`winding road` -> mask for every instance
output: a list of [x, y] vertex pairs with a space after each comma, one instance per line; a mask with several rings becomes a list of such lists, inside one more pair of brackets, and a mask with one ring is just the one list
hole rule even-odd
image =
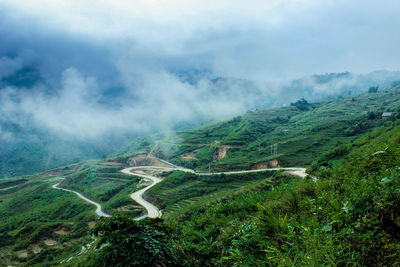
[[159, 178], [145, 173], [142, 171], [172, 171], [177, 170], [194, 173], [197, 175], [211, 175], [226, 174], [224, 175], [247, 173], [251, 173], [267, 171], [276, 171], [281, 170], [285, 171], [290, 174], [298, 176], [304, 178], [308, 175], [306, 172], [306, 168], [298, 168], [294, 167], [288, 168], [273, 168], [267, 169], [247, 170], [239, 171], [217, 172], [210, 172], [200, 173], [193, 170], [177, 166], [166, 161], [158, 159], [158, 160], [173, 167], [144, 166], [131, 167], [121, 170], [122, 173], [130, 175], [134, 175], [145, 179], [151, 182], [151, 184], [144, 188], [131, 194], [130, 197], [139, 204], [144, 207], [147, 211], [148, 214], [134, 219], [139, 220], [148, 217], [152, 218], [161, 217], [162, 213], [156, 206], [149, 202], [143, 199], [143, 194], [152, 187], [163, 180]]
[[[132, 199], [147, 210], [147, 214], [135, 218], [135, 220], [140, 220], [148, 217], [153, 218], [162, 217], [162, 212], [157, 207], [143, 198], [145, 192], [158, 183], [162, 181], [162, 179], [144, 172], [146, 171], [155, 172], [171, 171], [178, 170], [193, 173], [197, 175], [215, 175], [222, 174], [229, 175], [234, 174], [251, 173], [269, 171], [277, 171], [282, 170], [289, 174], [295, 175], [304, 178], [308, 175], [305, 168], [298, 168], [294, 167], [286, 168], [274, 168], [266, 169], [246, 170], [238, 171], [216, 172], [197, 172], [193, 170], [181, 167], [168, 162], [164, 160], [158, 159], [161, 162], [172, 167], [146, 166], [129, 167], [121, 170], [121, 173], [137, 176], [151, 182], [151, 184], [137, 191], [133, 192], [130, 196]], [[96, 214], [101, 217], [108, 217], [112, 216], [103, 211], [100, 204], [87, 198], [80, 193], [75, 191], [59, 187], [59, 183], [52, 185], [52, 188], [74, 193], [83, 200], [91, 204], [96, 206]]]
[[103, 217], [110, 217], [112, 216], [108, 214], [104, 212], [103, 212], [100, 204], [87, 198], [81, 194], [75, 191], [59, 187], [58, 187], [60, 183], [59, 183], [52, 185], [52, 188], [68, 192], [70, 192], [74, 193], [80, 198], [87, 202], [96, 206], [96, 210], [95, 212], [98, 216]]
[[[147, 215], [136, 218], [136, 219], [149, 217], [152, 218], [161, 217], [162, 214], [158, 208], [149, 202], [143, 199], [143, 194], [149, 189], [158, 183], [162, 181], [159, 177], [151, 176], [146, 174], [138, 173], [138, 171], [134, 172], [136, 170], [142, 170], [146, 168], [147, 167], [131, 167], [121, 170], [122, 173], [130, 175], [134, 175], [145, 179], [151, 181], [151, 184], [142, 189], [136, 191], [130, 195], [131, 198], [146, 209], [148, 213]], [[171, 168], [165, 168], [168, 169], [173, 169]]]

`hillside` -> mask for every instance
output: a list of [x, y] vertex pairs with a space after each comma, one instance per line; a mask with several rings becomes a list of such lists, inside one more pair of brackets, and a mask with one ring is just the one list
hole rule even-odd
[[[318, 181], [291, 179], [284, 182], [271, 193], [266, 189], [250, 190], [217, 200], [210, 200], [208, 204], [194, 205], [176, 213], [167, 218], [167, 223], [175, 226], [177, 247], [182, 249], [179, 255], [194, 265], [200, 266], [214, 260], [227, 266], [249, 265], [258, 266], [268, 261], [273, 265], [293, 265], [350, 264], [396, 266], [399, 262], [399, 233], [400, 227], [398, 210], [400, 206], [399, 144], [400, 122], [397, 121], [365, 135], [348, 145], [343, 145], [347, 152], [339, 154], [337, 149], [327, 153], [316, 160], [313, 175], [320, 177]], [[328, 159], [338, 161], [329, 168], [320, 163]], [[196, 238], [191, 235], [197, 233]]]
[[[399, 88], [393, 87], [373, 93], [315, 103], [300, 100], [290, 106], [268, 110], [253, 111], [227, 121], [213, 122], [196, 129], [138, 139], [123, 149], [124, 153], [105, 161], [89, 161], [33, 176], [16, 177], [3, 180], [0, 186], [0, 209], [3, 218], [0, 233], [7, 241], [1, 245], [1, 259], [8, 264], [18, 263], [28, 265], [62, 263], [66, 266], [102, 266], [115, 263], [115, 258], [128, 260], [129, 251], [141, 251], [148, 246], [135, 247], [134, 238], [112, 243], [125, 237], [118, 234], [135, 232], [135, 236], [157, 251], [164, 251], [157, 260], [181, 266], [259, 266], [268, 262], [272, 265], [306, 265], [367, 263], [378, 261], [396, 265], [398, 216], [396, 209], [398, 202], [397, 174], [400, 124], [396, 121], [400, 108]], [[150, 154], [163, 158], [180, 165], [199, 170], [197, 174], [179, 171], [166, 171], [158, 175], [164, 180], [145, 193], [144, 197], [162, 209], [164, 219], [151, 219], [135, 222], [131, 220], [144, 212], [128, 195], [144, 186], [137, 177], [124, 175], [118, 171], [128, 166], [153, 165], [155, 161]], [[262, 169], [279, 166], [307, 166], [309, 171], [317, 180], [299, 178], [280, 171], [266, 171], [255, 173], [202, 175], [201, 171]], [[78, 192], [101, 205], [106, 213], [118, 216], [99, 220], [90, 206], [72, 194], [50, 188], [64, 177], [61, 186]], [[96, 250], [90, 238], [94, 235], [106, 235], [97, 242], [111, 242], [109, 246]], [[271, 152], [271, 142], [277, 144], [277, 153]], [[382, 112], [394, 112], [390, 117], [382, 117]], [[82, 253], [79, 248], [86, 244], [88, 248]], [[364, 244], [361, 249], [354, 244]]]
[[[144, 136], [167, 128], [172, 131], [190, 129], [210, 120], [237, 114], [240, 110], [269, 108], [289, 104], [303, 97], [312, 102], [334, 97], [354, 95], [367, 90], [369, 86], [376, 85], [385, 88], [400, 79], [400, 73], [387, 71], [375, 72], [363, 75], [347, 73], [334, 73], [305, 77], [290, 82], [272, 94], [269, 87], [249, 80], [210, 76], [203, 74], [193, 77], [187, 73], [178, 75], [179, 80], [192, 89], [206, 85], [201, 94], [196, 90], [196, 97], [190, 98], [201, 102], [201, 109], [181, 117], [180, 112], [161, 118], [159, 122], [150, 123], [150, 119], [140, 119], [137, 126], [133, 121], [131, 126], [126, 122], [153, 112], [162, 113], [170, 109], [166, 107], [159, 111], [148, 109], [152, 103], [132, 112], [131, 104], [147, 103], [145, 99], [125, 95], [129, 90], [120, 84], [97, 85], [91, 77], [84, 77], [76, 70], [70, 68], [63, 73], [61, 81], [57, 83], [40, 72], [37, 66], [31, 63], [1, 77], [0, 83], [0, 178], [31, 174], [92, 158], [102, 158], [120, 151], [122, 146], [139, 136]], [[326, 115], [352, 122], [357, 118], [344, 114], [334, 114], [330, 111], [322, 111], [315, 106], [316, 110], [308, 115], [290, 107], [244, 115], [229, 122], [222, 123], [197, 132], [186, 131], [179, 133], [174, 140], [181, 140], [189, 145], [169, 148], [171, 140], [164, 144], [166, 151], [159, 156], [173, 159], [176, 164], [183, 158], [183, 166], [205, 169], [210, 161], [210, 156], [218, 146], [209, 146], [214, 141], [222, 145], [220, 158], [227, 152], [228, 157], [211, 167], [222, 169], [230, 169], [243, 162], [238, 168], [249, 167], [239, 155], [250, 152], [259, 159], [260, 163], [274, 159], [266, 151], [272, 142], [278, 143], [278, 153], [284, 152], [286, 156], [278, 158], [282, 165], [297, 159], [292, 155], [300, 153], [290, 142], [301, 142], [299, 135], [303, 129], [302, 120], [310, 121]], [[357, 99], [362, 103], [356, 108], [339, 107], [343, 112], [358, 113], [374, 108], [361, 105], [374, 105], [373, 100]], [[217, 115], [203, 112], [209, 109], [208, 104], [220, 111]], [[326, 140], [316, 137], [312, 142], [325, 144]], [[352, 126], [345, 122], [341, 122], [341, 126], [352, 130]], [[224, 105], [229, 102], [236, 103], [234, 109]], [[303, 165], [310, 163], [303, 160], [294, 163]], [[310, 153], [303, 153], [300, 157], [309, 157]], [[203, 140], [209, 147], [202, 145], [199, 140]], [[336, 134], [332, 132], [325, 138], [329, 138]], [[338, 104], [333, 101], [329, 109]], [[317, 153], [321, 150], [316, 147], [313, 152]], [[327, 146], [321, 149], [334, 145], [328, 142]], [[254, 150], [265, 151], [257, 154]], [[191, 161], [184, 158], [200, 159]], [[127, 111], [136, 113], [129, 115]], [[101, 121], [102, 115], [107, 116]], [[336, 141], [343, 141], [339, 137]]]
[[0, 267], [233, 267], [298, 266], [400, 266], [400, 52], [399, 47], [400, 1], [320, 1], [316, 0], [234, 1], [149, 1], [35, 0], [24, 1], [0, 0]]
[[[298, 101], [289, 106], [266, 110], [255, 110], [227, 121], [215, 122], [199, 128], [179, 132], [172, 134], [153, 136], [152, 138], [140, 139], [131, 145], [133, 153], [147, 153], [151, 152], [178, 165], [201, 170], [223, 170], [244, 169], [280, 166], [308, 166], [321, 153], [334, 148], [342, 144], [348, 143], [375, 127], [383, 125], [400, 116], [400, 87], [389, 87], [380, 90], [376, 93], [366, 93], [351, 97], [341, 97], [336, 99], [315, 103], [311, 103]], [[382, 117], [382, 112], [393, 112], [391, 117]], [[273, 148], [276, 143], [276, 152]]]
[[[178, 209], [174, 208], [167, 214], [165, 221], [148, 220], [138, 223], [123, 217], [106, 218], [96, 226], [94, 233], [98, 235], [104, 235], [110, 247], [106, 247], [82, 261], [92, 266], [116, 263], [112, 258], [118, 258], [118, 262], [129, 264], [129, 257], [134, 257], [135, 250], [144, 253], [151, 253], [152, 249], [145, 249], [126, 236], [118, 233], [131, 233], [138, 238], [142, 235], [144, 244], [153, 244], [155, 250], [163, 251], [155, 257], [148, 256], [135, 262], [149, 262], [153, 259], [163, 263], [180, 266], [277, 266], [284, 265], [309, 266], [330, 265], [399, 266], [400, 246], [400, 224], [399, 220], [400, 194], [400, 121], [398, 120], [364, 134], [352, 142], [341, 146], [318, 157], [313, 163], [312, 174], [318, 177], [316, 181], [276, 173], [271, 177], [265, 176], [235, 190], [208, 192], [194, 202]], [[191, 197], [191, 190], [186, 190], [178, 195], [174, 190], [189, 184], [191, 178], [175, 173], [168, 176], [166, 180], [158, 185], [157, 195], [164, 204], [171, 205], [185, 195]], [[158, 236], [147, 236], [146, 229], [159, 232]], [[216, 183], [223, 177], [215, 177], [211, 183]], [[196, 189], [200, 186], [196, 184], [190, 188]], [[126, 240], [123, 244], [117, 240]]]
[[0, 266], [16, 265], [21, 266], [41, 266], [45, 262], [52, 265], [56, 265], [62, 261], [67, 263], [69, 258], [84, 254], [93, 244], [93, 238], [87, 233], [98, 222], [99, 218], [94, 211], [94, 206], [82, 200], [72, 193], [54, 189], [52, 186], [59, 183], [62, 188], [75, 190], [92, 200], [98, 202], [107, 214], [122, 214], [136, 217], [142, 214], [143, 208], [139, 206], [129, 197], [130, 193], [139, 189], [143, 186], [138, 177], [123, 174], [118, 171], [124, 166], [114, 162], [89, 161], [84, 163], [67, 166], [36, 175], [5, 178], [0, 181], [0, 214], [1, 218], [0, 225]]

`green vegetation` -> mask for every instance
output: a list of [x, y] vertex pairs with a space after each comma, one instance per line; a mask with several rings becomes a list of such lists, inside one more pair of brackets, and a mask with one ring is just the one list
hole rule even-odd
[[175, 261], [173, 257], [172, 249], [168, 246], [169, 242], [169, 238], [167, 234], [167, 229], [160, 219], [156, 219], [143, 221], [135, 221], [127, 217], [119, 216], [103, 219], [91, 232], [95, 235], [100, 237], [98, 248], [102, 245], [107, 245], [100, 249], [90, 256], [89, 261], [85, 262], [85, 265], [89, 264], [93, 266], [170, 266], [174, 265]]
[[300, 110], [305, 111], [306, 111], [312, 108], [312, 105], [311, 105], [303, 98], [299, 100], [294, 103], [291, 103], [291, 106], [293, 106]]
[[54, 184], [61, 182], [61, 186], [80, 192], [87, 197], [100, 203], [105, 211], [111, 214], [122, 214], [136, 217], [145, 210], [132, 200], [128, 195], [138, 189], [139, 178], [118, 172], [124, 166], [115, 162], [103, 162], [91, 161], [83, 164], [68, 166], [61, 169], [53, 170], [36, 176], [18, 177], [1, 180], [0, 187], [0, 245], [0, 265], [5, 264], [31, 266], [38, 264], [57, 264], [62, 261], [80, 253], [82, 246], [86, 246], [93, 241], [87, 231], [98, 221], [98, 216], [94, 213], [95, 207], [78, 198], [75, 194], [51, 188]]
[[153, 187], [146, 193], [151, 202], [155, 204], [165, 212], [175, 211], [179, 210], [183, 207], [191, 204], [205, 197], [210, 199], [218, 196], [220, 192], [226, 193], [231, 191], [240, 190], [240, 188], [246, 185], [262, 180], [267, 183], [266, 178], [271, 176], [275, 173], [273, 171], [228, 175], [223, 174], [217, 175], [198, 175], [191, 173], [179, 171], [176, 171], [169, 175], [160, 183]]
[[[281, 166], [308, 166], [319, 155], [336, 147], [353, 141], [363, 134], [400, 116], [400, 91], [398, 87], [383, 89], [373, 94], [366, 93], [356, 96], [335, 99], [323, 102], [310, 104], [305, 100], [300, 100], [291, 106], [262, 111], [257, 110], [235, 118], [229, 121], [217, 122], [192, 130], [177, 132], [176, 135], [158, 136], [140, 142], [140, 152], [152, 152], [162, 158], [166, 158], [175, 164], [200, 170], [221, 170], [248, 169], [256, 166], [256, 164], [267, 165], [275, 158]], [[394, 117], [384, 118], [380, 115], [386, 111], [394, 112]], [[276, 156], [271, 149], [271, 144], [277, 144], [277, 152]], [[226, 150], [225, 156], [218, 152], [222, 149]], [[134, 149], [139, 147], [137, 142]]]
[[119, 172], [123, 167], [123, 165], [116, 163], [112, 163], [112, 165], [99, 163], [99, 162], [94, 161], [92, 162], [88, 162], [75, 172], [66, 176], [65, 182], [63, 182], [62, 186], [79, 192], [102, 205], [104, 211], [110, 214], [119, 213], [132, 216], [138, 216], [142, 213], [144, 209], [136, 204], [129, 196], [134, 191], [138, 190], [138, 184], [141, 179], [137, 177], [123, 174]]
[[[400, 202], [400, 120], [366, 134], [350, 144], [326, 153], [314, 162], [311, 169], [319, 179], [315, 182], [310, 179], [301, 179], [296, 177], [284, 176], [278, 173], [245, 186], [239, 191], [220, 191], [215, 198], [205, 196], [198, 201], [168, 214], [162, 226], [156, 230], [169, 235], [168, 245], [171, 249], [178, 266], [314, 266], [327, 265], [396, 266], [400, 264], [400, 218], [399, 214]], [[191, 174], [175, 173], [167, 176], [166, 183], [170, 188], [195, 179]], [[126, 236], [139, 234], [141, 230], [131, 230], [127, 227], [117, 231], [103, 232], [108, 239], [121, 232]], [[112, 255], [121, 255], [121, 249], [131, 257], [133, 250], [120, 247], [116, 250], [107, 249], [108, 260]], [[116, 218], [116, 224], [123, 225], [123, 220]], [[166, 241], [161, 234], [160, 243], [164, 245]], [[151, 226], [151, 219], [142, 222]], [[162, 263], [170, 257], [158, 259]]]
[[369, 86], [368, 93], [377, 93], [379, 88], [379, 86], [371, 86], [370, 88]]
[[[78, 252], [83, 244], [87, 243], [90, 239], [86, 232], [89, 230], [89, 223], [97, 220], [96, 216], [93, 212], [93, 206], [82, 201], [73, 194], [60, 191], [51, 188], [52, 185], [60, 181], [56, 176], [35, 176], [27, 177], [29, 181], [12, 188], [0, 191], [0, 266], [13, 265], [30, 266], [45, 262], [55, 264], [74, 253]], [[17, 178], [15, 182], [23, 180]], [[13, 181], [9, 179], [10, 184]]]
[[9, 188], [12, 187], [22, 184], [28, 181], [27, 179], [4, 179], [0, 181], [0, 190], [4, 190]]
[[[270, 167], [278, 163], [283, 166], [307, 166], [309, 171], [317, 180], [294, 177], [281, 172], [264, 172], [229, 175], [201, 175], [180, 171], [162, 173], [163, 180], [146, 193], [146, 197], [163, 210], [163, 219], [147, 219], [138, 222], [120, 215], [103, 220], [90, 232], [97, 237], [98, 250], [91, 247], [88, 252], [61, 264], [68, 266], [154, 266], [288, 266], [353, 265], [400, 266], [400, 119], [400, 103], [399, 88], [390, 88], [362, 95], [309, 104], [304, 98], [290, 106], [266, 111], [254, 111], [227, 121], [213, 123], [193, 130], [179, 132], [175, 135], [161, 136], [134, 141], [132, 153], [127, 146], [113, 162], [92, 161], [49, 172], [38, 176], [20, 177], [4, 180], [0, 184], [0, 260], [13, 265], [57, 264], [73, 255], [79, 255], [82, 245], [91, 242], [87, 232], [97, 219], [93, 212], [94, 207], [83, 202], [73, 194], [52, 189], [51, 185], [60, 181], [61, 176], [66, 178], [60, 186], [75, 190], [96, 201], [110, 214], [139, 215], [144, 210], [129, 198], [129, 194], [138, 189], [139, 178], [120, 173], [129, 156], [149, 152], [178, 164], [200, 170], [228, 170]], [[271, 144], [279, 144], [277, 153], [271, 153]], [[394, 116], [383, 118], [381, 112], [393, 112]]]
[[[365, 135], [351, 144], [327, 153], [315, 161], [312, 168], [319, 179], [316, 183], [309, 180], [295, 179], [284, 181], [272, 191], [245, 192], [234, 198], [198, 207], [192, 206], [168, 217], [167, 222], [177, 228], [175, 244], [178, 256], [193, 266], [210, 265], [242, 266], [283, 265], [373, 265], [394, 266], [399, 264], [400, 248], [400, 222], [399, 218], [400, 194], [400, 121]], [[244, 214], [240, 215], [241, 207], [246, 207]]]

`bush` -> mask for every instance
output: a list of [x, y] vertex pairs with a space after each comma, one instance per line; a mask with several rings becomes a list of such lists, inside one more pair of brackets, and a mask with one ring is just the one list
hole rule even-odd
[[369, 86], [368, 93], [377, 93], [379, 88], [379, 86], [371, 86], [370, 88]]
[[97, 247], [102, 247], [97, 254], [96, 258], [92, 264], [95, 266], [175, 266], [174, 256], [169, 245], [169, 238], [167, 235], [167, 229], [164, 225], [162, 219], [147, 219], [139, 221], [134, 221], [133, 219], [123, 216], [114, 216], [109, 218], [104, 218], [91, 231], [92, 234], [100, 237]]
[[295, 102], [296, 103], [291, 103], [290, 105], [295, 107], [302, 111], [306, 111], [310, 109], [311, 105], [303, 98], [301, 98], [301, 99]]

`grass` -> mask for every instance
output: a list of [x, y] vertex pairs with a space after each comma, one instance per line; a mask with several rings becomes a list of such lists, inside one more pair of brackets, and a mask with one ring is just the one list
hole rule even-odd
[[180, 209], [183, 207], [188, 206], [198, 201], [202, 198], [214, 198], [221, 192], [228, 192], [239, 191], [245, 186], [262, 180], [265, 181], [276, 173], [272, 171], [227, 175], [200, 175], [179, 171], [175, 171], [164, 178], [162, 182], [156, 185], [146, 192], [146, 198], [163, 210], [164, 214]]
[[[215, 198], [203, 197], [194, 202], [168, 214], [165, 224], [172, 229], [170, 244], [173, 248], [180, 264], [187, 266], [277, 266], [368, 265], [399, 266], [400, 244], [400, 218], [398, 210], [400, 206], [400, 121], [396, 121], [365, 134], [351, 143], [326, 152], [315, 160], [310, 169], [319, 179], [316, 183], [308, 179], [275, 175], [268, 179], [268, 183], [262, 180], [244, 187], [239, 191], [220, 191]], [[184, 180], [176, 180], [180, 185]]]
[[[250, 112], [227, 121], [216, 122], [198, 128], [165, 135], [157, 135], [132, 145], [134, 153], [147, 153], [151, 151], [161, 158], [165, 158], [178, 165], [201, 170], [232, 170], [249, 169], [258, 163], [264, 163], [276, 159], [281, 166], [309, 166], [318, 155], [343, 144], [352, 142], [363, 134], [396, 118], [400, 113], [400, 87], [382, 89], [379, 93], [367, 93], [357, 96], [335, 99], [311, 104], [304, 110], [293, 106]], [[219, 160], [215, 157], [217, 149], [222, 146], [228, 146], [227, 156]], [[394, 112], [395, 116], [391, 118], [382, 118], [381, 114], [386, 111]], [[271, 154], [271, 144], [278, 144], [277, 155]], [[190, 152], [195, 158], [185, 159], [181, 157]]]
[[[98, 220], [93, 211], [93, 207], [77, 198], [74, 194], [70, 194], [57, 190], [51, 188], [51, 185], [57, 182], [54, 176], [29, 176], [29, 181], [17, 187], [4, 191], [0, 191], [0, 234], [1, 238], [0, 253], [0, 266], [13, 265], [17, 264], [23, 266], [26, 264], [28, 266], [36, 262], [41, 262], [40, 257], [49, 250], [52, 256], [46, 260], [55, 263], [64, 255], [71, 254], [80, 249], [81, 246], [86, 243], [88, 238], [86, 232], [89, 228], [89, 222]], [[61, 235], [56, 233], [60, 229], [65, 229], [65, 235]], [[54, 240], [55, 244], [51, 245], [45, 244], [46, 240]], [[26, 258], [21, 256], [21, 251], [28, 254]]]
[[138, 216], [145, 210], [141, 207], [129, 197], [129, 194], [139, 189], [140, 178], [130, 175], [123, 174], [119, 172], [125, 165], [115, 163], [112, 165], [105, 164], [97, 161], [90, 161], [85, 164], [77, 171], [66, 176], [64, 183], [62, 185], [63, 187], [78, 191], [87, 197], [101, 204], [105, 212], [112, 214], [119, 213], [132, 216]]
[[[44, 263], [51, 264], [57, 264], [62, 260], [79, 254], [82, 246], [92, 241], [87, 232], [99, 219], [94, 213], [95, 207], [83, 201], [74, 194], [51, 188], [51, 186], [62, 181], [62, 187], [69, 188], [80, 192], [87, 197], [100, 203], [105, 211], [111, 214], [122, 214], [136, 217], [145, 210], [129, 197], [130, 193], [137, 191], [140, 178], [123, 174], [118, 171], [124, 167], [119, 163], [107, 164], [97, 161], [89, 161], [82, 164], [68, 166], [37, 175], [11, 178], [1, 180], [0, 188], [5, 189], [0, 191], [0, 266], [12, 265], [31, 266], [40, 265]], [[64, 181], [61, 177], [65, 177]]]
[[[51, 185], [58, 182], [61, 176], [66, 177], [62, 187], [73, 189], [102, 204], [106, 212], [136, 216], [144, 210], [129, 198], [129, 194], [138, 189], [139, 178], [119, 173], [130, 155], [150, 152], [184, 166], [204, 170], [251, 169], [256, 164], [277, 159], [281, 166], [307, 166], [319, 179], [317, 183], [271, 172], [234, 175], [196, 175], [179, 171], [162, 173], [164, 180], [149, 191], [146, 197], [163, 209], [166, 216], [165, 225], [169, 228], [170, 245], [181, 265], [197, 266], [204, 265], [235, 266], [280, 265], [341, 265], [374, 264], [399, 265], [399, 243], [399, 157], [400, 123], [379, 116], [384, 111], [393, 111], [397, 117], [400, 110], [399, 88], [392, 88], [377, 93], [313, 103], [302, 109], [293, 106], [248, 113], [230, 120], [212, 123], [196, 129], [165, 136], [160, 135], [142, 139], [125, 148], [122, 154], [112, 162], [105, 164], [98, 161], [90, 161], [37, 175], [12, 178], [0, 182], [0, 192], [0, 262], [12, 265], [56, 264], [70, 255], [77, 255], [82, 245], [89, 242], [88, 229], [97, 219], [93, 212], [94, 207], [82, 201], [73, 194], [52, 189]], [[221, 146], [226, 146], [228, 150], [226, 157], [217, 160], [216, 153]], [[271, 155], [270, 143], [278, 143], [278, 155]], [[188, 153], [193, 156], [191, 160], [183, 160], [181, 156]], [[57, 245], [47, 245], [48, 240], [54, 240]], [[40, 253], [34, 251], [37, 246], [43, 249]], [[27, 252], [27, 259], [20, 256]]]

